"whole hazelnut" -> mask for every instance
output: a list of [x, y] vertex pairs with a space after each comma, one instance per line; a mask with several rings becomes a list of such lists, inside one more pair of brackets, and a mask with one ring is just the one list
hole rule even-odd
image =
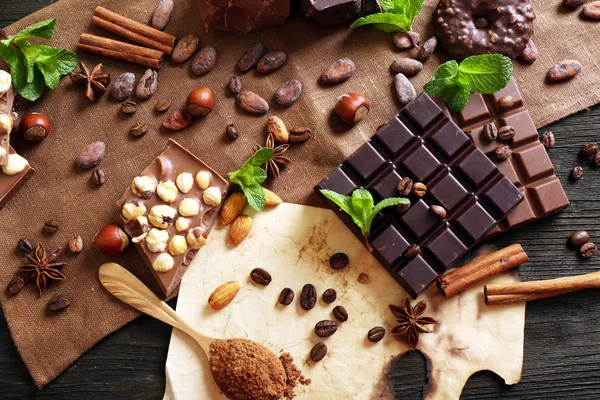
[[107, 225], [99, 230], [94, 239], [94, 246], [102, 253], [110, 256], [114, 256], [124, 251], [129, 245], [129, 238], [125, 232], [117, 225]]
[[189, 113], [194, 116], [205, 116], [209, 114], [212, 110], [214, 106], [214, 98], [213, 93], [211, 89], [207, 87], [201, 87], [193, 90], [188, 96], [186, 102], [186, 107]]
[[50, 123], [48, 119], [44, 114], [38, 113], [31, 113], [24, 116], [21, 121], [19, 128], [25, 140], [34, 142], [43, 140], [49, 133], [51, 128]]
[[334, 109], [337, 114], [343, 121], [354, 125], [361, 121], [368, 113], [370, 109], [371, 103], [368, 99], [361, 94], [354, 92], [350, 92], [339, 97]]

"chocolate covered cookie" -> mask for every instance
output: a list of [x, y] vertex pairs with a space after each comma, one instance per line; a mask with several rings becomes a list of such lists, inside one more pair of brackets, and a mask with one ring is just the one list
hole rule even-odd
[[435, 34], [439, 39], [441, 46], [439, 46], [449, 57], [460, 60], [472, 55], [498, 53], [513, 58], [517, 57], [525, 48], [533, 33], [535, 14], [529, 0], [498, 0], [494, 1], [478, 0], [440, 0], [433, 16]]

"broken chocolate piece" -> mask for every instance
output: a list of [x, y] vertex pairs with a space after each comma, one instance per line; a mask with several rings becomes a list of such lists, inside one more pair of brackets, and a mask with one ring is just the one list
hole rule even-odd
[[[8, 175], [1, 170], [0, 171], [0, 210], [4, 207], [9, 200], [14, 196], [30, 177], [34, 174], [35, 170], [27, 163], [22, 171], [13, 175]], [[13, 148], [9, 146], [9, 154], [16, 154]]]
[[224, 31], [233, 30], [237, 30], [246, 33], [264, 27], [283, 24], [288, 16], [290, 8], [290, 0], [199, 0], [200, 11], [207, 30], [220, 30]]

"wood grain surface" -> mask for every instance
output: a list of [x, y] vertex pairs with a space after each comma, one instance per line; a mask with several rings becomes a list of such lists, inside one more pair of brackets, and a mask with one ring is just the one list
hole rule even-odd
[[[462, 399], [600, 399], [600, 290], [591, 290], [530, 303], [527, 307], [525, 333], [525, 354], [522, 382], [509, 388], [492, 372], [480, 372], [471, 377], [463, 392]], [[41, 391], [37, 391], [29, 374], [14, 346], [3, 316], [0, 320], [0, 399], [162, 399], [165, 383], [164, 369], [171, 328], [147, 316], [143, 316], [103, 340], [84, 355], [53, 382]], [[530, 257], [530, 262], [518, 269], [523, 280], [545, 279], [597, 271], [600, 255], [586, 260], [581, 259], [567, 245], [567, 239], [574, 229], [587, 229], [595, 241], [600, 242], [600, 170], [579, 155], [580, 148], [586, 142], [600, 140], [600, 106], [545, 127], [555, 133], [558, 145], [549, 152], [572, 205], [561, 214], [529, 225], [490, 242], [499, 246], [521, 243]], [[421, 398], [422, 388], [426, 383], [425, 361], [419, 353], [413, 352], [396, 361], [389, 378], [393, 381], [397, 399], [416, 400]], [[0, 0], [0, 28], [5, 26], [53, 2], [49, 0]], [[567, 178], [575, 165], [584, 166], [585, 175], [583, 180], [573, 183]]]

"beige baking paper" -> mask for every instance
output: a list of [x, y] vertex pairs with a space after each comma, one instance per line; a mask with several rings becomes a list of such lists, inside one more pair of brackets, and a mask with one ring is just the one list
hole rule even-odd
[[[216, 338], [244, 337], [260, 342], [276, 353], [290, 352], [305, 375], [313, 381], [309, 386], [299, 385], [296, 390], [299, 399], [328, 399], [334, 392], [337, 399], [389, 398], [389, 391], [374, 390], [387, 363], [394, 357], [409, 351], [408, 345], [400, 338], [387, 335], [380, 343], [370, 343], [366, 337], [367, 331], [373, 326], [384, 326], [389, 331], [395, 322], [387, 304], [403, 304], [406, 294], [395, 281], [331, 211], [312, 207], [284, 203], [273, 209], [259, 213], [249, 212], [254, 221], [251, 235], [236, 248], [226, 242], [229, 227], [214, 230], [207, 245], [200, 252], [183, 278], [176, 311], [200, 332]], [[428, 304], [426, 314], [440, 321], [433, 334], [421, 334], [418, 348], [428, 359], [430, 374], [428, 399], [458, 399], [468, 377], [479, 370], [492, 370], [502, 377], [507, 384], [515, 384], [520, 380], [523, 356], [525, 304], [489, 307], [484, 304], [482, 285], [477, 286], [446, 301], [434, 286], [419, 297]], [[192, 339], [173, 329], [166, 365], [167, 387], [164, 399], [181, 400], [191, 399], [216, 400], [225, 399], [213, 382], [206, 358]], [[329, 286], [337, 290], [338, 300], [328, 306], [320, 298], [314, 310], [304, 311], [299, 305], [298, 299], [302, 286], [307, 283], [315, 284], [319, 297]], [[213, 311], [206, 302], [210, 294], [220, 284], [234, 280], [241, 282], [241, 290], [230, 305], [219, 311]], [[314, 334], [314, 323], [324, 319], [332, 319], [331, 310], [338, 304], [344, 305], [350, 316], [347, 322], [339, 323], [337, 332], [329, 338], [321, 339]], [[249, 272], [256, 267], [263, 267], [271, 273], [273, 280], [267, 287], [259, 286], [249, 279]], [[351, 260], [348, 268], [338, 271], [329, 268], [328, 257], [337, 252], [346, 252]], [[329, 348], [328, 356], [318, 363], [309, 362], [308, 355], [313, 345], [323, 340]], [[283, 287], [291, 287], [296, 295], [294, 302], [285, 308], [276, 301]], [[510, 273], [493, 278], [493, 282], [510, 282], [516, 280]]]

